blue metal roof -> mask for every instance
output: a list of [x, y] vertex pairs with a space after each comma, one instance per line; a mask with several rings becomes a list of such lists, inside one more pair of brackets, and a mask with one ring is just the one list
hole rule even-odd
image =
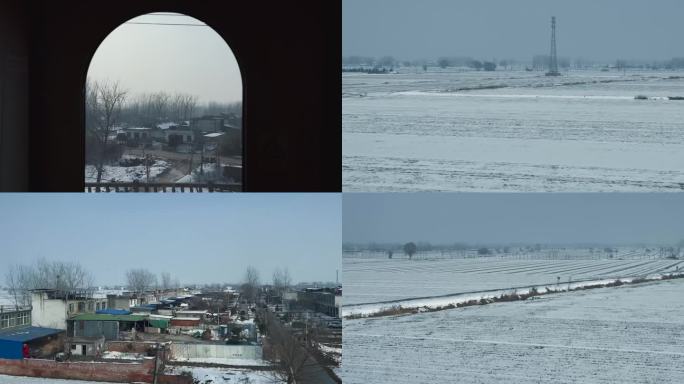
[[119, 309], [101, 309], [103, 310], [98, 310], [97, 309], [96, 314], [102, 314], [121, 315], [127, 315], [131, 314], [131, 311], [127, 310]]
[[30, 326], [19, 328], [11, 329], [0, 331], [0, 340], [5, 341], [21, 342], [22, 343], [65, 332], [64, 330]]

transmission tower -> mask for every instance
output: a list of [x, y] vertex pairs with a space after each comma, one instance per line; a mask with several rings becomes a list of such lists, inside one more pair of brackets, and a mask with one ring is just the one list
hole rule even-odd
[[546, 73], [546, 76], [560, 76], [560, 73], [558, 71], [557, 57], [556, 44], [556, 21], [555, 16], [552, 16], [551, 21], [551, 27], [552, 31], [551, 38], [551, 47], [549, 67], [549, 72]]

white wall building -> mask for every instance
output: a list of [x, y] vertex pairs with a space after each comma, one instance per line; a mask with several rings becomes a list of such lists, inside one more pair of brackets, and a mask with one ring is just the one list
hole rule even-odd
[[35, 326], [67, 330], [67, 325], [66, 320], [70, 317], [78, 314], [87, 313], [95, 313], [96, 310], [107, 308], [107, 300], [102, 298], [97, 299], [87, 297], [73, 293], [69, 294], [64, 292], [52, 290], [35, 290], [31, 292], [32, 313], [31, 313], [32, 325]]

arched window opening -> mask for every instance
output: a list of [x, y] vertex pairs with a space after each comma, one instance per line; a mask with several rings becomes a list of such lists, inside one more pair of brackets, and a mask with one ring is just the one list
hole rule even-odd
[[143, 190], [166, 191], [220, 190], [233, 191], [242, 190], [242, 82], [240, 69], [234, 54], [220, 35], [200, 20], [182, 14], [165, 12], [148, 14], [131, 19], [112, 31], [98, 48], [90, 63], [85, 88], [85, 190]]

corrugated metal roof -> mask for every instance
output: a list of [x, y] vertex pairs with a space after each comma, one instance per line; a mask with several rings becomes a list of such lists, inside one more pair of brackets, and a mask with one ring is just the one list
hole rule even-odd
[[138, 315], [122, 315], [100, 314], [82, 314], [71, 318], [71, 320], [84, 321], [129, 321], [134, 322], [146, 320], [146, 316]]
[[97, 309], [96, 314], [101, 314], [120, 315], [130, 315], [132, 311], [120, 309], [101, 309], [103, 310], [98, 310]]
[[58, 334], [65, 331], [59, 329], [47, 328], [30, 326], [28, 327], [19, 328], [8, 330], [0, 331], [0, 340], [20, 342], [26, 342], [53, 335]]

